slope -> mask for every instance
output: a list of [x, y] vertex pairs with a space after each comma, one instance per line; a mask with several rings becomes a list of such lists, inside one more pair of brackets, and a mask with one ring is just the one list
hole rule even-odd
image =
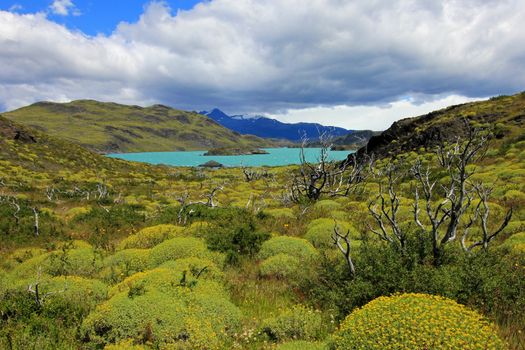
[[367, 145], [358, 150], [357, 155], [360, 156], [366, 153], [373, 154], [378, 157], [384, 157], [418, 150], [422, 148], [432, 148], [442, 141], [454, 141], [458, 137], [465, 136], [467, 129], [465, 121], [473, 125], [480, 125], [491, 126], [496, 139], [502, 140], [501, 147], [524, 138], [525, 116], [525, 92], [509, 96], [502, 96], [494, 97], [484, 101], [474, 102], [452, 106], [417, 117], [403, 119], [393, 123], [392, 126], [379, 135], [371, 137]]
[[5, 117], [40, 130], [54, 136], [73, 141], [94, 151], [104, 153], [189, 150], [200, 150], [219, 147], [257, 147], [270, 146], [272, 142], [248, 135], [242, 136], [223, 127], [212, 120], [196, 113], [182, 111], [161, 105], [156, 105], [149, 107], [131, 106], [112, 103], [106, 103], [90, 100], [80, 100], [67, 103], [61, 103], [41, 102], [9, 112], [3, 113]]

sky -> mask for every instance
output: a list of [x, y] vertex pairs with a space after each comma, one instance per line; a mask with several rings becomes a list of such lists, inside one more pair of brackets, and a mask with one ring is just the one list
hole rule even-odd
[[62, 102], [78, 99], [93, 99], [145, 106], [160, 103], [186, 110], [207, 110], [217, 107], [230, 114], [261, 114], [288, 122], [309, 121], [355, 129], [385, 130], [397, 119], [419, 115], [447, 106], [525, 90], [525, 0], [308, 0], [183, 0], [161, 1], [127, 0], [0, 0], [0, 111], [10, 110], [42, 100]]

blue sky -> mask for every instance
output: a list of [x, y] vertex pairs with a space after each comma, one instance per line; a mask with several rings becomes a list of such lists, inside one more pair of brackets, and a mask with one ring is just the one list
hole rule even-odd
[[[115, 29], [118, 23], [123, 22], [136, 22], [144, 11], [144, 6], [150, 2], [146, 0], [80, 0], [70, 1], [73, 5], [67, 15], [62, 15], [54, 13], [51, 5], [55, 2], [51, 0], [2, 0], [0, 3], [0, 10], [10, 10], [22, 14], [41, 12], [47, 12], [48, 18], [58, 23], [66, 25], [69, 29], [79, 30], [88, 35], [96, 35], [100, 33], [111, 34]], [[194, 7], [195, 4], [201, 2], [197, 0], [170, 0], [166, 2], [175, 14], [177, 10], [188, 10]]]
[[78, 99], [92, 99], [144, 106], [159, 103], [186, 110], [208, 110], [217, 107], [230, 114], [261, 114], [290, 122], [309, 121], [355, 129], [385, 129], [395, 120], [418, 115], [451, 105], [502, 94], [511, 94], [525, 90], [525, 0], [442, 0], [438, 1], [390, 0], [209, 0], [198, 3], [194, 0], [143, 1], [133, 0], [0, 0], [0, 111], [14, 109], [42, 100], [65, 102]]

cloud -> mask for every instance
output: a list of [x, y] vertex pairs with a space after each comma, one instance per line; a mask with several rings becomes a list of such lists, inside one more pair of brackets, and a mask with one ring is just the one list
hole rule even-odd
[[402, 118], [409, 118], [424, 114], [453, 105], [480, 100], [475, 98], [467, 98], [463, 96], [453, 95], [449, 95], [430, 101], [420, 103], [414, 99], [399, 100], [384, 106], [353, 106], [341, 105], [330, 107], [316, 107], [301, 109], [294, 109], [276, 115], [268, 114], [266, 116], [272, 118], [291, 123], [299, 121], [312, 122], [317, 122], [320, 120], [324, 120], [326, 124], [344, 127], [348, 129], [353, 129], [362, 130], [366, 129], [375, 130], [385, 130], [394, 122]]
[[[390, 115], [378, 112], [397, 111], [409, 113], [412, 109], [395, 108], [396, 103], [424, 106], [452, 95], [467, 99], [523, 90], [525, 79], [525, 46], [516, 44], [525, 41], [525, 4], [519, 0], [446, 0], [439, 2], [402, 0], [398, 1], [380, 0], [368, 1], [314, 0], [306, 2], [297, 0], [215, 0], [196, 5], [192, 10], [174, 13], [162, 2], [151, 2], [136, 23], [120, 23], [111, 35], [91, 37], [56, 24], [43, 14], [20, 14], [0, 12], [0, 80], [0, 103], [11, 109], [40, 99], [59, 100], [90, 98], [140, 104], [159, 102], [185, 109], [198, 110], [218, 106], [231, 113], [261, 113], [293, 116], [295, 110], [318, 110], [318, 121], [332, 122], [321, 111], [348, 108], [349, 119], [359, 120], [354, 108], [371, 108], [378, 111], [368, 118], [390, 120]], [[390, 105], [390, 109], [375, 107]], [[60, 1], [66, 5], [72, 1]]]
[[54, 0], [52, 4], [50, 6], [52, 13], [56, 15], [67, 16], [71, 14], [76, 15], [74, 16], [80, 15], [80, 12], [76, 8], [72, 0]]
[[22, 10], [23, 10], [23, 6], [17, 3], [13, 4], [13, 5], [9, 7], [8, 11], [11, 12], [16, 12]]

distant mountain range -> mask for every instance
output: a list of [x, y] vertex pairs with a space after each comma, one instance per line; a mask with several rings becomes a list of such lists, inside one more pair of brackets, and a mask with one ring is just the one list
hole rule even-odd
[[333, 137], [349, 135], [354, 130], [349, 130], [339, 127], [329, 126], [325, 126], [315, 123], [284, 123], [277, 120], [261, 116], [252, 116], [236, 115], [230, 116], [216, 108], [210, 111], [203, 111], [199, 113], [214, 120], [218, 123], [227, 128], [242, 134], [248, 134], [266, 138], [283, 139], [295, 142], [301, 141], [304, 136], [311, 140], [315, 140], [319, 138], [320, 133], [327, 133]]

